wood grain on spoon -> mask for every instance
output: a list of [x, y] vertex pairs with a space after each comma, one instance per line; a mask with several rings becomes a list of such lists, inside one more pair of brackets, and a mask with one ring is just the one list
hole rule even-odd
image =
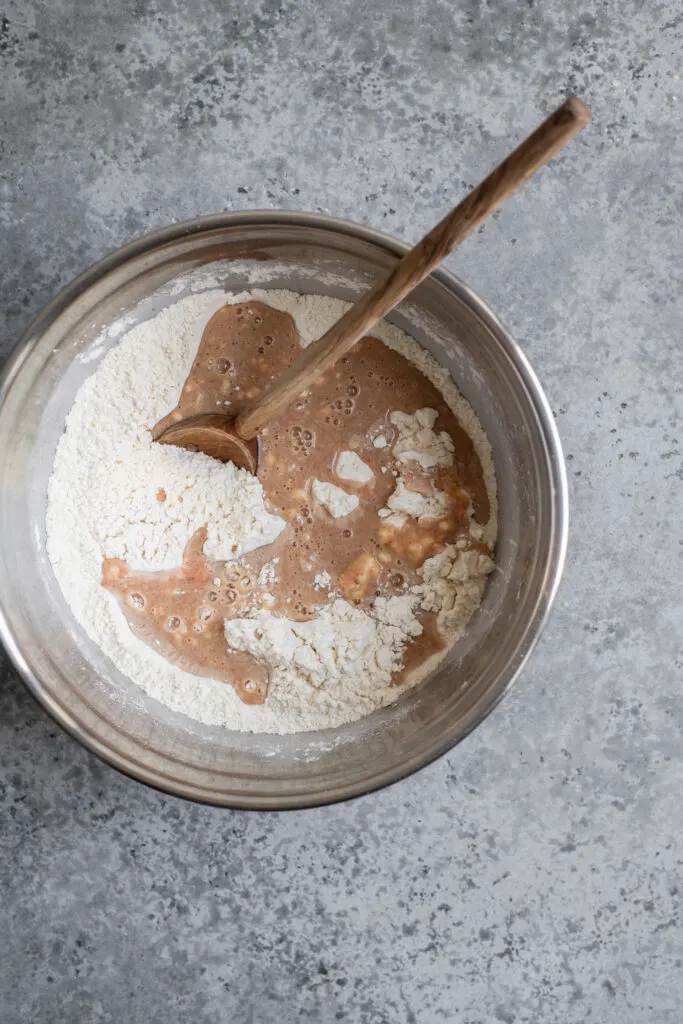
[[[498, 167], [408, 253], [400, 259], [392, 271], [341, 317], [326, 334], [310, 345], [265, 393], [254, 407], [243, 410], [232, 423], [226, 419], [222, 429], [232, 439], [253, 440], [267, 423], [278, 416], [303, 391], [311, 387], [321, 374], [347, 352], [376, 324], [424, 280], [444, 259], [497, 209], [506, 199], [543, 166], [590, 120], [590, 112], [580, 100], [572, 97], [560, 107]], [[163, 442], [195, 447], [207, 451], [202, 442], [211, 440], [207, 433], [199, 434], [205, 417], [198, 417], [192, 426], [186, 421], [169, 428], [157, 438]], [[223, 445], [218, 444], [216, 450], [231, 452], [229, 459], [251, 469], [251, 458], [240, 459], [239, 444], [231, 442]]]
[[258, 464], [258, 443], [256, 439], [242, 439], [234, 430], [234, 419], [224, 414], [202, 414], [184, 419], [167, 427], [157, 438], [160, 442], [195, 451], [200, 451], [222, 462], [232, 462], [255, 475]]

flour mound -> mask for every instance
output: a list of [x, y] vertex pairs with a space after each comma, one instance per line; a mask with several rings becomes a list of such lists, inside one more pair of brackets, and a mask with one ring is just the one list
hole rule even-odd
[[[116, 467], [107, 481], [105, 493], [92, 494], [99, 511], [92, 524], [105, 556], [125, 559], [132, 569], [171, 569], [180, 563], [188, 536], [206, 524], [209, 532], [203, 550], [209, 559], [228, 560], [275, 540], [285, 527], [284, 520], [267, 512], [261, 485], [252, 474], [229, 463], [223, 464], [201, 453], [192, 453], [176, 447], [158, 445], [150, 441], [148, 445], [134, 451]], [[126, 504], [110, 500], [115, 494], [127, 494]]]

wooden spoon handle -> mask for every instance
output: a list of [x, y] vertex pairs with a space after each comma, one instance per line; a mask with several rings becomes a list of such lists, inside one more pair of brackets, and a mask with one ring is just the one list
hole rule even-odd
[[321, 338], [309, 345], [287, 371], [267, 390], [257, 406], [243, 411], [236, 419], [235, 429], [242, 438], [251, 439], [272, 419], [276, 417], [303, 391], [311, 387], [324, 371], [353, 347], [359, 339], [407, 295], [516, 190], [556, 154], [590, 119], [589, 109], [577, 98], [571, 98], [560, 107], [497, 168], [411, 250], [401, 258], [392, 271], [338, 320]]

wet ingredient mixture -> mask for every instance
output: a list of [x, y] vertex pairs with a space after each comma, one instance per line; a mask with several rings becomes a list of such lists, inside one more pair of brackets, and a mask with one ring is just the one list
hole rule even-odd
[[[417, 345], [395, 328], [387, 329], [406, 343], [390, 347], [379, 337], [366, 337], [261, 435], [258, 480], [248, 485], [262, 489], [263, 508], [256, 543], [246, 545], [216, 532], [214, 509], [186, 535], [183, 557], [159, 570], [102, 548], [101, 583], [117, 599], [130, 631], [181, 675], [219, 682], [257, 715], [271, 703], [276, 711], [284, 689], [293, 689], [315, 709], [312, 727], [301, 707], [293, 713], [304, 729], [349, 720], [397, 697], [400, 687], [412, 684], [462, 630], [482, 595], [495, 537], [495, 494], [489, 451], [478, 424], [449, 381], [451, 402], [416, 364]], [[302, 343], [296, 320], [298, 299], [310, 304], [334, 304], [337, 300], [263, 292], [224, 303], [207, 319], [176, 403], [158, 426], [192, 415], [226, 409], [235, 415], [296, 359]], [[185, 499], [160, 472], [153, 496], [157, 507], [173, 504], [174, 515]], [[155, 444], [150, 435], [147, 450], [163, 460], [207, 461], [219, 473], [214, 459]], [[419, 350], [424, 369], [431, 358]], [[246, 474], [228, 466], [236, 480]], [[453, 411], [458, 397], [461, 419]], [[239, 509], [239, 485], [233, 499]]]

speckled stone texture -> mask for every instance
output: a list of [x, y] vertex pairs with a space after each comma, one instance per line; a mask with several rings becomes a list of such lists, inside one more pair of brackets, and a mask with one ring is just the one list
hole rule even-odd
[[278, 815], [235, 813], [185, 804], [125, 779], [81, 750], [36, 707], [6, 662], [0, 692], [0, 1020], [4, 1024], [349, 1022], [353, 1024], [579, 1024], [680, 1024], [683, 993], [681, 895], [682, 766], [681, 443], [681, 61], [683, 2], [382, 0], [262, 0], [237, 2], [10, 0], [0, 11], [0, 338], [5, 354], [50, 295], [94, 260], [138, 235], [177, 219], [239, 208], [295, 208], [344, 215], [413, 241], [571, 90], [591, 105], [595, 122], [546, 170], [447, 263], [490, 302], [525, 347], [549, 394], [568, 454], [573, 514], [568, 567], [554, 616], [516, 690], [461, 747], [415, 777], [349, 805]]

